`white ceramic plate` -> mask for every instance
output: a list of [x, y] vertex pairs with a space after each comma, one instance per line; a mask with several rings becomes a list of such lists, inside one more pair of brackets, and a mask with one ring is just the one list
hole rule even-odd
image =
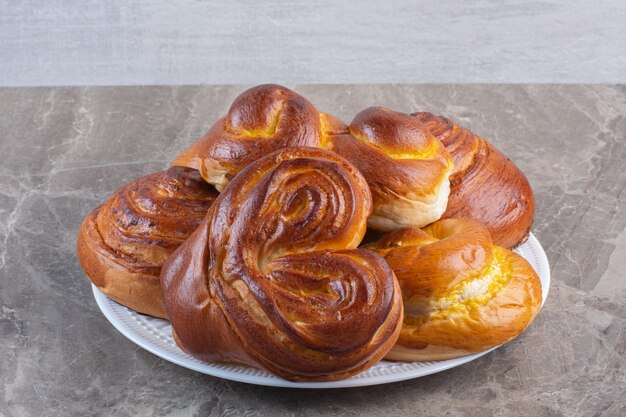
[[[240, 365], [208, 363], [196, 359], [180, 350], [172, 340], [170, 322], [137, 313], [109, 299], [92, 285], [94, 296], [102, 312], [115, 328], [132, 341], [152, 353], [168, 361], [193, 370], [221, 378], [254, 384], [281, 387], [306, 388], [336, 388], [366, 386], [393, 382], [420, 377], [452, 368], [474, 360], [497, 348], [493, 348], [483, 352], [460, 358], [441, 361], [407, 363], [382, 361], [363, 372], [345, 380], [330, 382], [291, 382], [278, 377], [266, 371]], [[527, 242], [514, 250], [528, 260], [541, 279], [543, 302], [547, 299], [550, 282], [550, 271], [548, 261], [544, 251], [537, 239], [531, 234]]]

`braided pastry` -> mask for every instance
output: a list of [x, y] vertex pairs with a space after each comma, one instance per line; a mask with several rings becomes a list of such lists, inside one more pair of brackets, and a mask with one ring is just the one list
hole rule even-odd
[[372, 202], [368, 187], [362, 175], [348, 162], [331, 152], [320, 149], [299, 147], [280, 150], [258, 160], [239, 173], [222, 192], [197, 230], [165, 263], [161, 276], [164, 295], [175, 339], [182, 349], [201, 360], [216, 362], [237, 362], [263, 368], [289, 380], [318, 381], [346, 378], [367, 368], [381, 359], [395, 343], [401, 325], [402, 305], [398, 283], [384, 259], [373, 251], [357, 248], [364, 234]]
[[199, 170], [206, 181], [214, 185], [220, 191], [237, 172], [264, 155], [286, 147], [297, 146], [324, 147], [326, 137], [336, 131], [345, 131], [345, 125], [330, 115], [318, 111], [307, 99], [288, 89], [278, 85], [268, 84], [254, 87], [244, 92], [234, 100], [227, 115], [219, 119], [203, 137], [175, 158], [173, 165], [186, 166]]
[[512, 248], [522, 243], [527, 239], [533, 220], [535, 208], [534, 196], [528, 180], [515, 164], [499, 151], [489, 142], [447, 119], [430, 113], [423, 112], [413, 114], [415, 118], [424, 123], [436, 137], [440, 139], [454, 159], [455, 168], [451, 178], [451, 190], [447, 208], [442, 218], [470, 218], [475, 219], [486, 225], [490, 232], [495, 244], [507, 248]]
[[93, 283], [106, 295], [115, 301], [139, 312], [167, 319], [159, 279], [161, 266], [173, 251], [193, 232], [207, 212], [217, 195], [213, 187], [203, 181], [198, 172], [189, 168], [173, 167], [166, 171], [151, 174], [135, 180], [116, 191], [111, 198], [85, 218], [79, 232], [77, 244], [78, 258], [85, 272]]
[[381, 253], [397, 276], [403, 295], [405, 316], [401, 333], [396, 345], [387, 356], [388, 359], [407, 361], [423, 361], [448, 359], [479, 352], [511, 340], [522, 332], [534, 318], [540, 308], [542, 299], [541, 284], [536, 273], [524, 258], [506, 249], [493, 245], [488, 230], [477, 221], [466, 219], [446, 219], [434, 223], [421, 230], [412, 228], [391, 232], [369, 247]]
[[408, 226], [421, 227], [439, 219], [446, 209], [449, 191], [449, 177], [453, 169], [453, 161], [439, 141], [420, 123], [414, 118], [407, 114], [396, 112], [380, 107], [371, 107], [358, 114], [349, 126], [349, 134], [337, 134], [332, 136], [328, 147], [350, 161], [361, 171], [367, 180], [373, 195], [374, 212], [368, 223], [375, 230], [388, 231]]

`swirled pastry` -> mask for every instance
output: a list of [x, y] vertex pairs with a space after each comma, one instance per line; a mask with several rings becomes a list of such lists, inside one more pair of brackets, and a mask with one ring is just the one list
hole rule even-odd
[[272, 84], [267, 84], [254, 87], [244, 92], [235, 99], [226, 115], [218, 120], [203, 137], [175, 158], [173, 165], [191, 167], [199, 170], [206, 181], [214, 185], [220, 191], [237, 172], [264, 155], [283, 148], [297, 146], [324, 147], [327, 136], [337, 131], [345, 131], [345, 125], [330, 115], [318, 111], [307, 99], [284, 87]]
[[378, 362], [395, 343], [401, 325], [402, 305], [399, 287], [391, 270], [382, 257], [373, 251], [357, 248], [365, 232], [367, 218], [371, 211], [371, 196], [365, 179], [350, 163], [331, 152], [320, 149], [299, 147], [284, 149], [263, 157], [240, 172], [223, 191], [198, 229], [166, 262], [161, 275], [163, 291], [175, 338], [182, 349], [201, 360], [216, 362], [236, 362], [264, 368], [286, 379], [308, 381], [334, 380], [348, 377]]
[[159, 279], [161, 266], [168, 257], [193, 231], [199, 224], [217, 195], [213, 187], [203, 181], [198, 172], [189, 168], [173, 167], [166, 171], [151, 174], [135, 180], [116, 191], [111, 198], [85, 218], [79, 232], [77, 244], [78, 258], [87, 276], [104, 294], [115, 301], [139, 312], [167, 319]]
[[434, 223], [423, 229], [408, 228], [389, 233], [371, 247], [381, 253], [395, 273], [402, 289], [405, 315], [402, 330], [396, 346], [387, 354], [388, 359], [407, 361], [422, 361], [447, 359], [479, 352], [508, 341], [520, 334], [534, 318], [540, 308], [542, 299], [541, 284], [536, 273], [524, 258], [506, 249], [493, 245], [488, 230], [477, 221], [466, 219], [446, 219]]
[[447, 209], [441, 218], [471, 218], [479, 221], [488, 227], [495, 244], [507, 248], [512, 248], [522, 243], [527, 239], [533, 220], [535, 208], [535, 201], [529, 182], [518, 167], [489, 142], [447, 119], [430, 113], [414, 113], [414, 117], [426, 125], [435, 136], [440, 139], [454, 159], [455, 168], [451, 177], [451, 190]]
[[358, 114], [349, 126], [349, 133], [332, 135], [328, 147], [354, 164], [365, 176], [373, 195], [373, 214], [369, 220], [370, 227], [382, 231], [389, 231], [409, 226], [421, 227], [439, 219], [446, 209], [450, 185], [449, 177], [453, 169], [453, 161], [441, 143], [431, 134], [427, 128], [410, 115], [393, 111], [380, 107], [371, 107]]

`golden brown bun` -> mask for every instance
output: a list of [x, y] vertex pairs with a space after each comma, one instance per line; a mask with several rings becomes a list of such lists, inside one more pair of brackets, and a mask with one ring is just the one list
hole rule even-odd
[[369, 221], [369, 226], [379, 231], [390, 231], [409, 226], [421, 227], [438, 220], [445, 211], [449, 192], [449, 177], [453, 169], [453, 161], [440, 142], [431, 134], [427, 128], [410, 115], [393, 111], [380, 107], [371, 107], [358, 114], [349, 126], [349, 134], [332, 135], [328, 143], [328, 147], [354, 164], [364, 175], [372, 192], [373, 198], [373, 214]]
[[480, 352], [513, 339], [527, 327], [539, 310], [542, 301], [541, 284], [537, 274], [524, 258], [506, 249], [493, 245], [488, 230], [477, 221], [466, 219], [446, 219], [434, 223], [421, 230], [409, 228], [390, 233], [370, 247], [383, 255], [397, 276], [403, 295], [405, 313], [403, 327], [397, 344], [385, 358], [394, 360], [411, 361], [443, 360]]
[[203, 181], [198, 172], [189, 168], [173, 167], [166, 171], [151, 174], [135, 180], [116, 191], [111, 198], [85, 218], [79, 232], [77, 244], [78, 258], [87, 276], [105, 295], [117, 302], [141, 313], [163, 318], [167, 318], [160, 286], [159, 274], [163, 262], [195, 229], [206, 214], [217, 194], [213, 187]]
[[454, 159], [455, 168], [451, 178], [451, 189], [447, 209], [442, 218], [471, 218], [479, 221], [487, 226], [496, 245], [508, 248], [512, 248], [524, 242], [527, 238], [532, 225], [535, 208], [535, 201], [531, 187], [523, 173], [504, 155], [489, 142], [447, 119], [430, 113], [423, 112], [413, 114], [417, 119], [425, 124], [436, 137], [440, 139]]
[[326, 138], [330, 134], [345, 131], [347, 127], [336, 118], [320, 112], [306, 99], [293, 91], [279, 85], [267, 84], [254, 87], [245, 91], [234, 100], [227, 115], [218, 120], [204, 136], [175, 158], [173, 165], [191, 167], [199, 170], [206, 181], [214, 185], [220, 191], [236, 173], [261, 157], [282, 148], [296, 146], [324, 147]]
[[284, 149], [263, 157], [240, 172], [223, 191], [198, 229], [168, 260], [163, 267], [161, 277], [166, 305], [178, 345], [194, 357], [210, 362], [234, 362], [264, 368], [286, 379], [301, 381], [322, 381], [346, 378], [367, 368], [380, 360], [395, 343], [401, 326], [402, 304], [398, 283], [384, 259], [373, 251], [357, 248], [365, 232], [367, 219], [371, 211], [371, 196], [365, 179], [348, 161], [327, 150], [300, 147]]

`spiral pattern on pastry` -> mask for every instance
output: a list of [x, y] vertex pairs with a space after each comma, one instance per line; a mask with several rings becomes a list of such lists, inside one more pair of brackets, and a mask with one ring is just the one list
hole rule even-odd
[[161, 266], [169, 256], [199, 225], [217, 195], [215, 189], [201, 178], [198, 171], [182, 167], [173, 167], [168, 170], [151, 174], [135, 180], [117, 190], [108, 200], [84, 219], [79, 232], [77, 246], [79, 261], [91, 281], [108, 297], [136, 311], [158, 317], [167, 318], [159, 280]]
[[390, 231], [409, 226], [414, 227], [421, 227], [438, 220], [445, 211], [449, 192], [449, 177], [453, 168], [453, 161], [439, 141], [420, 123], [412, 116], [380, 107], [371, 107], [358, 114], [349, 126], [349, 134], [338, 134], [331, 136], [328, 147], [354, 164], [364, 175], [371, 189], [373, 197], [373, 214], [369, 221], [370, 227], [382, 231]]
[[441, 218], [472, 218], [486, 225], [491, 234], [495, 244], [507, 248], [513, 248], [524, 242], [528, 237], [534, 217], [535, 203], [533, 192], [527, 179], [515, 164], [499, 151], [489, 142], [448, 119], [425, 112], [412, 114], [421, 122], [443, 143], [454, 160], [455, 168], [451, 178], [451, 190], [447, 209]]
[[223, 191], [199, 228], [170, 258], [163, 268], [161, 276], [166, 305], [177, 342], [182, 349], [201, 360], [216, 362], [236, 362], [264, 368], [286, 379], [306, 381], [334, 380], [348, 377], [378, 362], [394, 344], [401, 326], [402, 304], [398, 283], [384, 259], [375, 252], [357, 248], [363, 236], [371, 209], [371, 196], [365, 179], [350, 163], [331, 152], [320, 149], [299, 147], [281, 150], [260, 159], [240, 172]]
[[202, 138], [175, 158], [173, 165], [186, 166], [199, 170], [206, 181], [215, 185], [220, 192], [231, 178], [243, 168], [261, 157], [279, 149], [296, 146], [324, 147], [327, 136], [337, 131], [345, 131], [345, 125], [330, 115], [320, 112], [306, 99], [286, 87], [272, 84], [267, 84], [254, 87], [240, 94], [231, 105], [227, 115], [219, 119]]
[[408, 228], [389, 233], [370, 247], [382, 254], [395, 273], [402, 289], [405, 316], [401, 333], [396, 345], [386, 357], [393, 360], [412, 361], [443, 360], [480, 352], [513, 339], [523, 331], [535, 317], [541, 306], [542, 296], [540, 280], [530, 264], [522, 257], [506, 249], [493, 245], [489, 232], [483, 225], [471, 219], [446, 219], [434, 223], [422, 229]]

